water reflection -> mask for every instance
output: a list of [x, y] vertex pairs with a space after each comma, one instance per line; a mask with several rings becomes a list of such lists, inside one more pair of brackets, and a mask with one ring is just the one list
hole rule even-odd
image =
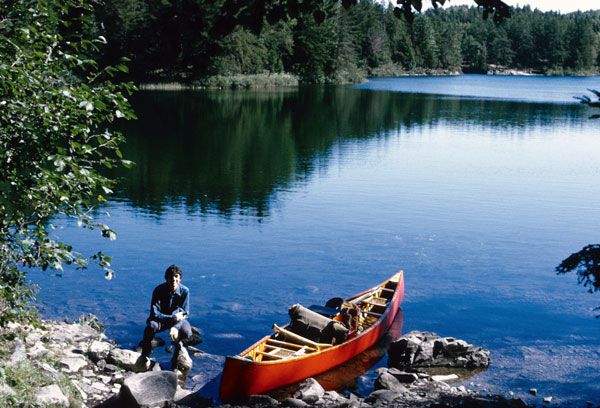
[[327, 169], [334, 146], [347, 142], [409, 134], [412, 128], [440, 124], [471, 128], [473, 135], [482, 128], [503, 129], [505, 136], [531, 126], [549, 126], [581, 123], [583, 106], [499, 101], [358, 90], [344, 87], [307, 87], [289, 91], [207, 92], [139, 92], [132, 101], [141, 120], [126, 125], [127, 144], [123, 150], [126, 156], [138, 164], [134, 169], [116, 175], [122, 177], [118, 197], [159, 216], [170, 206], [183, 206], [190, 212], [216, 212], [225, 218], [238, 213], [266, 217], [279, 193], [309, 180], [318, 169]]

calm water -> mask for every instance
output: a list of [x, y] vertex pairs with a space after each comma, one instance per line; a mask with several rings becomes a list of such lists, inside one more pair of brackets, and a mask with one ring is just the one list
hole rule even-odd
[[[139, 92], [133, 102], [141, 120], [127, 125], [125, 155], [138, 164], [133, 170], [116, 174], [122, 181], [110, 204], [98, 211], [98, 217], [118, 231], [118, 239], [111, 243], [69, 224], [57, 233], [89, 253], [99, 245], [113, 256], [116, 279], [107, 282], [99, 271], [66, 272], [62, 279], [34, 273], [32, 277], [41, 287], [40, 299], [47, 317], [74, 317], [91, 311], [106, 321], [107, 331], [121, 346], [132, 347], [140, 340], [153, 286], [161, 282], [165, 267], [175, 262], [184, 269], [184, 283], [192, 290], [192, 323], [204, 329], [205, 358], [197, 360], [193, 374], [198, 382], [218, 376], [223, 355], [236, 353], [268, 332], [272, 324], [287, 322], [287, 308], [294, 303], [324, 303], [329, 297], [350, 295], [379, 282], [400, 268], [406, 271], [403, 331], [425, 330], [462, 338], [492, 350], [492, 367], [465, 382], [473, 388], [524, 395], [531, 386], [562, 404], [583, 405], [589, 400], [600, 403], [600, 324], [591, 310], [600, 304], [600, 296], [586, 293], [573, 276], [556, 276], [554, 269], [562, 259], [590, 243], [600, 243], [600, 160], [600, 122], [587, 120], [592, 111], [571, 101], [572, 97], [600, 84], [600, 78], [503, 78], [467, 77], [380, 79], [359, 87], [306, 88], [264, 92]], [[358, 392], [368, 392], [372, 371], [357, 380]], [[158, 350], [159, 361], [168, 362], [168, 355]]]

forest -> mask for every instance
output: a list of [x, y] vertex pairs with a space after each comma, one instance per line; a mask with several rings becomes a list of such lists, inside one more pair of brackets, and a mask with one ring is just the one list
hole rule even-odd
[[485, 72], [495, 67], [523, 69], [536, 73], [551, 75], [596, 73], [600, 62], [598, 47], [600, 31], [600, 11], [564, 14], [544, 12], [529, 7], [511, 8], [511, 17], [498, 24], [482, 17], [482, 11], [476, 7], [459, 6], [431, 9], [416, 15], [412, 23], [395, 15], [393, 7], [367, 0], [346, 9], [338, 2], [325, 3], [324, 21], [317, 22], [312, 13], [300, 14], [291, 20], [264, 19], [250, 27], [240, 25], [231, 31], [221, 28], [219, 2], [200, 0], [166, 0], [158, 2], [143, 0], [107, 0], [95, 9], [99, 28], [107, 39], [108, 46], [103, 57], [106, 64], [116, 64], [123, 56], [131, 60], [129, 78], [137, 81], [190, 80], [219, 75], [290, 73], [307, 83], [335, 83], [360, 81], [367, 76], [390, 76], [410, 73]]

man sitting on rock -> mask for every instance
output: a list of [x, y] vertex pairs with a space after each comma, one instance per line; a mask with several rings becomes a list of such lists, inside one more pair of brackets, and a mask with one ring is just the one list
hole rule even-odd
[[140, 345], [142, 349], [141, 356], [136, 363], [136, 371], [147, 371], [150, 367], [150, 363], [149, 356], [152, 350], [152, 340], [156, 333], [169, 330], [169, 336], [179, 349], [182, 342], [192, 338], [192, 329], [187, 318], [189, 314], [189, 289], [181, 283], [183, 273], [180, 268], [175, 265], [170, 265], [165, 272], [165, 283], [158, 285], [153, 291], [150, 309], [150, 313], [144, 333], [143, 339]]

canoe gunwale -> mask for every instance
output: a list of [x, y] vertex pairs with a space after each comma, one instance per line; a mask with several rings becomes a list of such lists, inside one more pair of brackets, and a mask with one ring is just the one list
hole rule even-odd
[[[350, 302], [370, 293], [385, 287], [390, 281], [397, 283], [393, 294], [385, 306], [385, 309], [373, 324], [353, 338], [330, 347], [303, 355], [274, 360], [256, 361], [242, 357], [260, 346], [269, 339], [272, 335], [265, 336], [238, 354], [226, 358], [220, 390], [221, 398], [225, 401], [239, 400], [253, 394], [269, 392], [271, 390], [300, 381], [305, 378], [327, 371], [373, 346], [387, 330], [397, 313], [404, 294], [404, 284], [403, 271], [399, 271], [386, 280], [379, 284], [345, 299]], [[262, 376], [262, 370], [272, 373], [276, 372], [288, 374], [289, 370], [293, 371], [301, 367], [311, 367], [310, 373], [304, 372], [304, 378], [287, 379], [273, 377], [269, 380]], [[243, 386], [237, 381], [246, 378], [250, 383]], [[262, 380], [255, 377], [260, 371]], [[261, 383], [252, 385], [256, 380]], [[231, 376], [235, 376], [235, 382]]]
[[[304, 355], [277, 360], [259, 362], [247, 359], [242, 356], [269, 339], [271, 335], [265, 336], [238, 354], [231, 356], [227, 356], [226, 359], [233, 359], [245, 364], [260, 365], [272, 365], [285, 364], [290, 362], [318, 356], [327, 353], [336, 351], [343, 346], [356, 342], [371, 331], [376, 330], [382, 323], [391, 311], [396, 297], [400, 295], [397, 288], [387, 304], [384, 313], [380, 316], [376, 322], [353, 338], [328, 348]], [[389, 282], [402, 273], [402, 271], [400, 271], [378, 285], [345, 299], [346, 301], [350, 301], [383, 287]]]

